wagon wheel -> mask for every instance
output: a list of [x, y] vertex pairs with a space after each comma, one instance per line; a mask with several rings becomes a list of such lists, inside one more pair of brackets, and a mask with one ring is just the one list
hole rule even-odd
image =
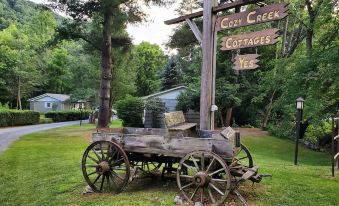
[[255, 165], [253, 165], [253, 160], [249, 150], [248, 149], [245, 145], [241, 144], [241, 146], [239, 150], [235, 152], [235, 154], [232, 160], [232, 161], [229, 166], [231, 169], [234, 168], [244, 166], [250, 168], [251, 168]]
[[188, 154], [181, 159], [177, 172], [177, 185], [187, 201], [193, 206], [197, 201], [205, 205], [212, 205], [216, 206], [222, 204], [227, 197], [230, 191], [230, 187], [231, 179], [230, 172], [227, 165], [221, 157], [214, 153], [206, 151], [195, 151]]
[[94, 191], [99, 192], [109, 192], [118, 193], [122, 191], [128, 182], [130, 174], [130, 167], [127, 155], [119, 145], [110, 141], [98, 141], [91, 144], [86, 150], [83, 156], [82, 161], [82, 167], [83, 175], [87, 183]]

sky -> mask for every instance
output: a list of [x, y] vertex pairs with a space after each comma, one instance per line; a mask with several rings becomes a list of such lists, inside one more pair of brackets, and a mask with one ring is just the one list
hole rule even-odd
[[[160, 45], [163, 50], [167, 53], [171, 53], [174, 51], [168, 51], [165, 45], [169, 38], [172, 32], [176, 25], [165, 25], [163, 21], [177, 17], [176, 14], [175, 9], [179, 5], [176, 3], [172, 5], [167, 7], [159, 7], [153, 6], [149, 8], [145, 7], [144, 10], [148, 17], [148, 22], [140, 23], [136, 25], [128, 25], [127, 30], [133, 40], [133, 44], [138, 44], [143, 41], [147, 41], [156, 44]], [[38, 3], [42, 3], [47, 2], [46, 0], [29, 0]]]

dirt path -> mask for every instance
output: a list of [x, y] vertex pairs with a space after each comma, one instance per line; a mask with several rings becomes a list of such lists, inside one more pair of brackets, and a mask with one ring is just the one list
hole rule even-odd
[[240, 135], [243, 137], [250, 136], [260, 137], [261, 136], [266, 136], [270, 134], [266, 131], [264, 131], [258, 128], [233, 128], [236, 130], [240, 131]]

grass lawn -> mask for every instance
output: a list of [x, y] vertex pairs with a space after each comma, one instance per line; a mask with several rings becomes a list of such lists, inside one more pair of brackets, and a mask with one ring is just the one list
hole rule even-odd
[[[81, 160], [83, 152], [89, 144], [90, 134], [95, 127], [91, 125], [76, 126], [54, 129], [24, 136], [0, 156], [0, 205], [120, 205], [126, 206], [151, 205], [173, 205], [173, 200], [178, 191], [174, 180], [165, 180], [148, 178], [136, 180], [130, 184], [126, 191], [118, 195], [100, 194], [83, 195], [82, 192], [86, 185], [83, 179], [81, 169]], [[300, 148], [299, 166], [293, 166], [293, 141], [266, 136], [268, 137], [247, 137], [242, 140], [249, 148], [254, 158], [254, 164], [260, 166], [260, 172], [273, 174], [273, 178], [265, 178], [260, 185], [256, 185], [253, 192], [250, 184], [246, 184], [247, 198], [252, 205], [339, 205], [339, 171], [336, 178], [330, 178], [330, 159], [328, 155]], [[121, 122], [114, 122], [113, 126], [117, 127], [121, 126]]]

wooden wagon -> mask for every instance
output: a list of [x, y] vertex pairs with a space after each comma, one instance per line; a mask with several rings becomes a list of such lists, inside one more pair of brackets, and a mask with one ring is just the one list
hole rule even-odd
[[[244, 145], [240, 144], [240, 134], [236, 132], [230, 127], [222, 131], [199, 131], [193, 134], [191, 130], [195, 125], [185, 125], [181, 122], [180, 124], [174, 124], [169, 128], [164, 129], [150, 128], [136, 128], [126, 127], [118, 130], [98, 131], [93, 134], [93, 142], [86, 150], [83, 156], [82, 163], [82, 169], [85, 180], [92, 189], [97, 192], [108, 192], [119, 193], [125, 188], [129, 181], [132, 181], [136, 171], [141, 170], [145, 172], [153, 172], [161, 170], [163, 173], [176, 171], [177, 186], [187, 201], [193, 205], [198, 202], [204, 205], [219, 205], [223, 203], [230, 192], [237, 194], [240, 199], [245, 205], [247, 203], [236, 190], [239, 184], [247, 180], [254, 182], [260, 182], [263, 176], [257, 173], [257, 168], [253, 166], [253, 161], [250, 152]], [[193, 137], [186, 137], [187, 133], [192, 134]]]

